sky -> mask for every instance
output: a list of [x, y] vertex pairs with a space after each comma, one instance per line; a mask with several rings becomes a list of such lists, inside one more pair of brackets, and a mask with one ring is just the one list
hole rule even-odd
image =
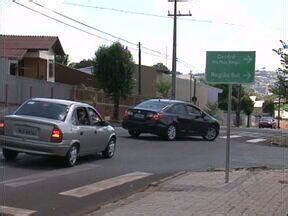
[[[42, 7], [37, 6], [28, 0], [15, 0], [28, 7], [41, 12], [84, 31], [81, 31], [48, 18], [14, 3], [12, 0], [0, 0], [0, 33], [15, 35], [41, 35], [58, 36], [66, 54], [69, 54], [70, 62], [77, 62], [83, 59], [93, 58], [97, 49], [103, 45], [109, 46], [114, 41], [118, 40], [130, 50], [136, 64], [138, 60], [137, 44], [141, 41], [142, 49], [142, 64], [151, 65], [161, 62], [171, 69], [172, 63], [173, 19], [166, 16], [169, 10], [173, 14], [173, 3], [163, 0], [147, 0], [143, 1], [135, 0], [36, 0], [33, 1], [94, 28], [92, 29], [56, 14]], [[276, 70], [280, 65], [280, 58], [271, 50], [282, 46], [279, 40], [288, 41], [288, 0], [191, 0], [187, 2], [178, 2], [178, 9], [183, 15], [191, 11], [192, 17], [179, 17], [177, 21], [177, 71], [184, 73], [200, 73], [205, 71], [206, 51], [256, 51], [256, 69], [266, 68], [270, 70]], [[153, 14], [160, 16], [147, 16], [116, 11], [111, 9]], [[116, 36], [118, 39], [112, 37], [102, 32]]]

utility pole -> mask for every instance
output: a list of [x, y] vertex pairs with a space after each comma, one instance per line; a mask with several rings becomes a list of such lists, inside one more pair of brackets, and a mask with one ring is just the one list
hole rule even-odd
[[138, 50], [139, 48], [138, 55], [138, 94], [141, 95], [141, 83], [142, 79], [141, 72], [141, 44], [139, 41], [138, 46]]
[[170, 14], [169, 10], [168, 12], [168, 16], [173, 16], [174, 20], [173, 33], [173, 45], [172, 62], [172, 93], [171, 95], [172, 99], [175, 99], [176, 93], [176, 65], [177, 57], [176, 53], [177, 41], [177, 16], [192, 16], [190, 12], [190, 10], [188, 14], [182, 14], [181, 15], [180, 10], [178, 14], [177, 13], [177, 0], [167, 0], [170, 2], [174, 1], [174, 14]]
[[197, 102], [196, 92], [196, 88], [197, 82], [195, 75], [194, 78], [194, 85], [193, 86], [194, 88], [192, 101], [194, 104], [195, 106]]
[[278, 113], [277, 124], [277, 128], [280, 129], [280, 111], [281, 101], [281, 97], [279, 93], [278, 104]]
[[242, 88], [241, 83], [238, 87], [238, 96], [237, 94], [238, 100], [237, 104], [236, 119], [236, 126], [239, 127], [240, 125], [240, 115], [241, 111], [240, 107], [241, 99], [241, 90]]
[[192, 103], [192, 72], [190, 69], [190, 83], [189, 81], [190, 85], [190, 91], [189, 98], [189, 102]]

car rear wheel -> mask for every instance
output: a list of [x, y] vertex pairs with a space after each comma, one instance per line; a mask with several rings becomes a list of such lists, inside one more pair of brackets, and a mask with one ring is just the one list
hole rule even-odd
[[138, 130], [128, 130], [128, 132], [132, 138], [133, 137], [136, 138], [140, 136], [141, 132]]
[[206, 133], [203, 137], [205, 140], [212, 141], [216, 139], [218, 135], [218, 132], [215, 126], [209, 126], [207, 129]]
[[18, 154], [18, 152], [13, 150], [3, 148], [2, 151], [4, 157], [6, 161], [14, 161], [16, 158]]
[[75, 144], [73, 145], [72, 145], [67, 153], [65, 158], [65, 162], [66, 166], [71, 167], [73, 167], [78, 161], [78, 153], [79, 149], [77, 145]]
[[166, 131], [165, 138], [170, 141], [175, 140], [177, 134], [177, 130], [175, 125], [170, 125], [167, 129]]
[[106, 148], [102, 153], [103, 157], [109, 159], [107, 158], [112, 158], [114, 156], [116, 147], [116, 140], [117, 139], [114, 138], [110, 139], [110, 140]]

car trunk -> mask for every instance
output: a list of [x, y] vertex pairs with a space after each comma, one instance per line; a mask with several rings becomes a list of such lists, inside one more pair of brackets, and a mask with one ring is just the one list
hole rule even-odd
[[63, 122], [56, 120], [43, 118], [30, 116], [22, 116], [12, 115], [10, 116], [6, 116], [4, 120], [5, 124], [4, 135], [9, 136], [18, 137], [35, 140], [44, 141], [50, 141], [52, 132], [55, 126]]
[[158, 113], [155, 109], [155, 111], [142, 109], [130, 109], [128, 110], [134, 114], [132, 115], [130, 115], [130, 119], [132, 119], [138, 121], [144, 121], [149, 120], [153, 117], [152, 116]]

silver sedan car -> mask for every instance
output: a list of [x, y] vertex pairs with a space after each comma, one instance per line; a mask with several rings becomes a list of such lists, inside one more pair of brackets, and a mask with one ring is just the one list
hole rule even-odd
[[13, 115], [4, 116], [4, 121], [0, 121], [0, 144], [4, 156], [6, 160], [15, 160], [19, 152], [34, 154], [59, 156], [63, 157], [67, 166], [74, 166], [77, 162], [80, 156], [101, 152], [105, 158], [110, 158], [114, 156], [116, 144], [116, 134], [114, 128], [104, 121], [98, 112], [91, 106], [87, 104], [71, 101], [54, 99], [40, 98], [35, 98], [27, 101], [18, 108]]

